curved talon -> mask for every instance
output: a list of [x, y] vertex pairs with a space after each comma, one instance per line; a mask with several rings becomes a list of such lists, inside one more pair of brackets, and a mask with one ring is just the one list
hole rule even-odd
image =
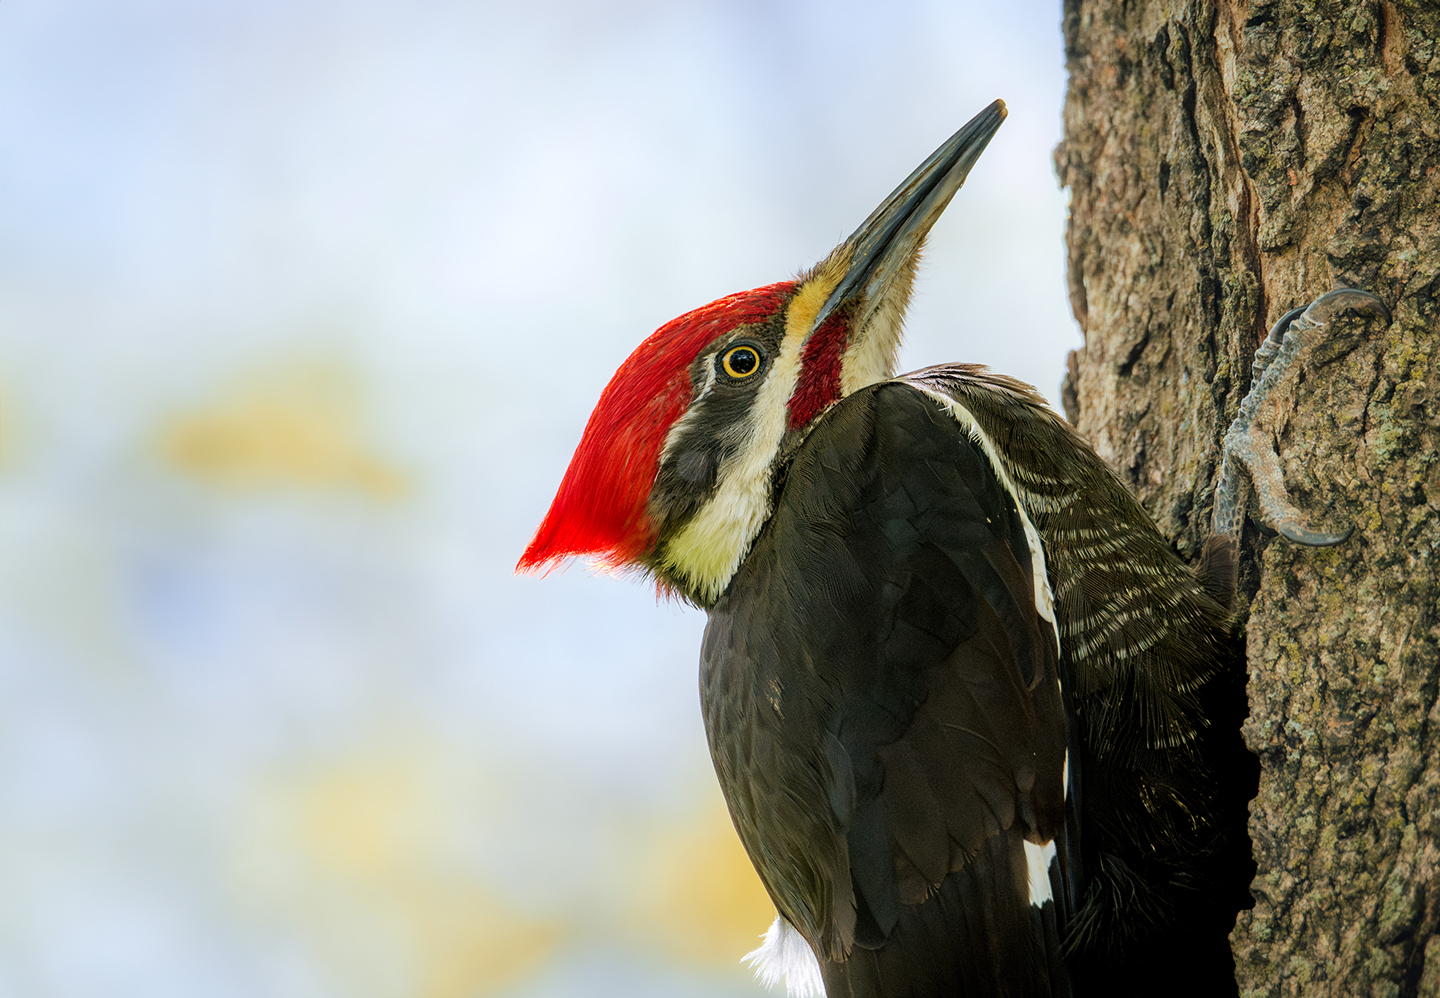
[[1262, 351], [1267, 351], [1271, 355], [1279, 348], [1292, 322], [1306, 312], [1307, 306], [1302, 306], [1293, 309], [1283, 315], [1274, 323], [1257, 351], [1257, 360]]
[[1305, 313], [1305, 306], [1288, 311], [1276, 321], [1258, 347], [1252, 361], [1252, 394], [1262, 382], [1266, 371], [1281, 351], [1285, 337], [1292, 323]]
[[1320, 296], [1305, 308], [1302, 317], [1305, 321], [1306, 329], [1328, 324], [1339, 312], [1348, 308], [1361, 312], [1382, 315], [1388, 324], [1392, 319], [1389, 309], [1381, 299], [1366, 291], [1350, 288], [1337, 288]]
[[1289, 499], [1272, 443], [1252, 427], [1260, 407], [1297, 356], [1309, 332], [1323, 329], [1340, 312], [1348, 309], [1383, 316], [1388, 324], [1392, 315], [1384, 302], [1373, 294], [1358, 289], [1338, 288], [1318, 297], [1306, 307], [1289, 310], [1276, 321], [1255, 353], [1251, 388], [1241, 402], [1237, 416], [1224, 438], [1221, 474], [1216, 489], [1212, 532], [1237, 538], [1244, 520], [1245, 495], [1240, 467], [1244, 467], [1260, 502], [1263, 520], [1292, 542], [1315, 547], [1333, 546], [1344, 542], [1353, 534], [1354, 526], [1339, 534], [1310, 530]]
[[1272, 326], [1265, 340], [1278, 344], [1283, 340], [1285, 333], [1292, 322], [1306, 311], [1308, 306], [1301, 306], [1291, 310], [1280, 317]]
[[1337, 534], [1312, 531], [1291, 521], [1285, 521], [1277, 525], [1278, 532], [1291, 541], [1302, 545], [1316, 547], [1328, 547], [1338, 545], [1349, 539], [1356, 528], [1352, 525], [1342, 533]]

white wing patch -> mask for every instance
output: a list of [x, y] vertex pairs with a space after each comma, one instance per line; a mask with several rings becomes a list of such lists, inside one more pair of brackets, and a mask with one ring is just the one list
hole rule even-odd
[[809, 945], [797, 930], [781, 916], [777, 915], [775, 921], [763, 937], [762, 945], [741, 959], [755, 970], [757, 979], [769, 989], [784, 978], [788, 998], [825, 998], [825, 990], [819, 963]]
[[1032, 906], [1041, 907], [1045, 902], [1054, 900], [1049, 873], [1049, 868], [1056, 858], [1057, 850], [1053, 840], [1041, 847], [1027, 841], [1022, 842], [1027, 860], [1029, 901]]

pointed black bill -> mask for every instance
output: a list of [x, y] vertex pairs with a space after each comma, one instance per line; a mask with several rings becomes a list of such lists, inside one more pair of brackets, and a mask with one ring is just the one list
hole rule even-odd
[[845, 274], [823, 304], [809, 328], [818, 328], [841, 304], [861, 294], [871, 302], [876, 301], [901, 269], [910, 265], [919, 246], [965, 180], [973, 166], [1009, 113], [1003, 100], [996, 100], [962, 127], [923, 162], [885, 201], [881, 204], [841, 246], [851, 248], [850, 258]]

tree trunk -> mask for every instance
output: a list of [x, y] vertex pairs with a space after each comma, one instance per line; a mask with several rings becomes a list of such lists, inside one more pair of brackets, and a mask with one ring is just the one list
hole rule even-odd
[[1440, 853], [1436, 840], [1440, 801], [1440, 646], [1436, 554], [1440, 539], [1440, 325], [1440, 4], [1311, 0], [1065, 0], [1064, 27], [1071, 80], [1056, 167], [1073, 200], [1068, 240], [1072, 304], [1086, 341], [1071, 357], [1065, 395], [1068, 415], [1132, 486], [1183, 556], [1194, 558], [1207, 535], [1221, 439], [1250, 380], [1250, 358], [1269, 323], [1337, 285], [1369, 289], [1390, 305], [1395, 321], [1349, 319], [1302, 357], [1272, 418], [1291, 496], [1319, 528], [1356, 524], [1356, 535], [1337, 549], [1305, 549], [1246, 528], [1239, 619], [1247, 642], [1250, 715], [1242, 734], [1263, 765], [1259, 793], [1251, 805], [1255, 908], [1241, 913], [1231, 938], [1241, 996], [1440, 995]]

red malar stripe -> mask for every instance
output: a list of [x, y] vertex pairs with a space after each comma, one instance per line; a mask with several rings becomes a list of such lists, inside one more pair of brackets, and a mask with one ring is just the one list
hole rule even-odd
[[789, 429], [796, 430], [804, 427], [828, 406], [840, 397], [842, 360], [848, 332], [848, 315], [832, 314], [810, 337], [804, 348], [800, 375], [789, 402]]

